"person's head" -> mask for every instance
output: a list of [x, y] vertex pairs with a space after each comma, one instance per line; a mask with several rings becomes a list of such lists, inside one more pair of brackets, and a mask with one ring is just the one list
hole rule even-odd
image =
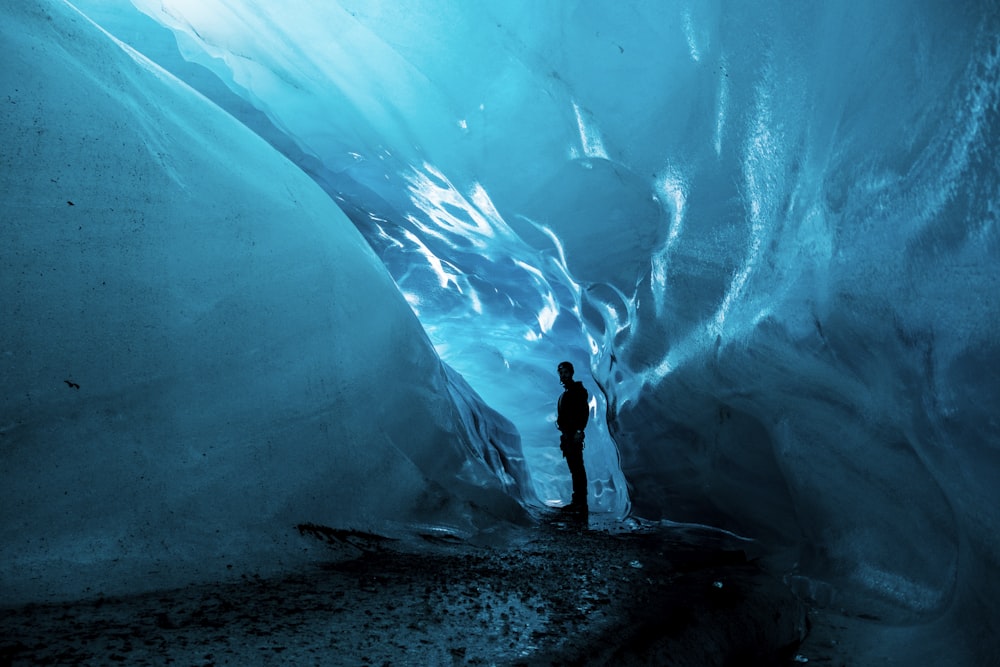
[[558, 365], [557, 369], [561, 383], [564, 385], [573, 380], [574, 368], [572, 364], [568, 361], [563, 361]]

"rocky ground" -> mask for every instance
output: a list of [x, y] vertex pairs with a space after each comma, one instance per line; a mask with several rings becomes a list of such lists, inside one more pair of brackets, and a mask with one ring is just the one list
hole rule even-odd
[[[329, 560], [276, 578], [245, 577], [241, 582], [194, 586], [134, 596], [0, 609], [0, 665], [78, 664], [89, 665], [671, 665], [780, 665], [806, 662], [801, 645], [807, 634], [807, 610], [779, 580], [761, 570], [738, 545], [723, 543], [706, 533], [567, 519], [553, 513], [503, 547], [487, 547], [434, 538], [406, 542], [315, 526], [301, 526], [299, 530], [329, 544]], [[833, 658], [814, 646], [812, 663], [833, 664]]]

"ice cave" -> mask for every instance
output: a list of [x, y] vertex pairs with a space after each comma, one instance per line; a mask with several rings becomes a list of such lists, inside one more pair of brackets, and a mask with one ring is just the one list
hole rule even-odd
[[1000, 337], [1000, 88], [1000, 7], [992, 0], [848, 2], [689, 0], [343, 0], [272, 3], [249, 0], [6, 0], [1, 7], [0, 273], [0, 607], [12, 608], [285, 571], [319, 556], [293, 526], [503, 542], [570, 495], [556, 430], [557, 362], [571, 359], [592, 398], [585, 454], [592, 516], [644, 526], [699, 526], [758, 545], [770, 570], [805, 604], [854, 619], [851, 664], [1000, 665]]

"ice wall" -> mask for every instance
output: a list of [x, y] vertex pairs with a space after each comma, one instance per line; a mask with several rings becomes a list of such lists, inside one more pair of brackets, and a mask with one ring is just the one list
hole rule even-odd
[[[558, 497], [565, 489], [551, 427], [555, 361], [565, 357], [590, 370], [597, 419], [586, 450], [596, 505], [612, 511], [719, 524], [785, 550], [792, 585], [825, 605], [881, 617], [883, 631], [871, 640], [891, 644], [901, 662], [967, 664], [997, 663], [1000, 441], [994, 407], [997, 403], [998, 232], [996, 227], [1000, 17], [990, 2], [750, 3], [327, 2], [276, 11], [265, 2], [135, 2], [176, 33], [180, 51], [214, 71], [180, 73], [286, 152], [336, 199], [386, 265], [443, 358], [518, 429], [538, 498]], [[155, 35], [121, 4], [102, 2], [102, 22], [131, 30], [129, 42], [144, 51]], [[448, 389], [461, 406], [469, 391], [452, 382]], [[483, 459], [502, 467], [507, 448]], [[171, 58], [161, 39], [149, 56]], [[487, 441], [505, 430], [484, 428]], [[89, 62], [79, 50], [64, 58]]]
[[[301, 558], [309, 543], [298, 539], [293, 526], [307, 522], [384, 532], [422, 524], [465, 534], [518, 516], [518, 488], [528, 487], [515, 430], [445, 368], [391, 278], [357, 230], [314, 182], [250, 131], [142, 56], [124, 47], [63, 2], [4, 2], [0, 14], [2, 100], [0, 167], [0, 365], [0, 604], [57, 596], [123, 592], [280, 567]], [[501, 466], [490, 460], [498, 447], [506, 453]]]
[[[594, 343], [580, 321], [581, 289], [566, 266], [568, 252], [581, 264], [587, 255], [579, 244], [560, 247], [570, 236], [559, 237], [551, 230], [561, 222], [502, 215], [494, 202], [518, 173], [517, 188], [530, 196], [541, 215], [558, 196], [537, 189], [547, 174], [523, 163], [521, 150], [535, 154], [541, 141], [563, 158], [571, 152], [584, 157], [578, 131], [565, 132], [564, 92], [542, 112], [529, 114], [541, 123], [529, 133], [512, 132], [537, 76], [534, 62], [493, 61], [493, 54], [513, 49], [518, 58], [549, 36], [521, 29], [540, 20], [532, 3], [502, 3], [495, 6], [499, 28], [471, 8], [413, 5], [410, 9], [364, 2], [357, 6], [326, 3], [289, 12], [277, 7], [242, 7], [232, 4], [137, 5], [177, 31], [181, 52], [209, 68], [271, 119], [275, 127], [262, 129], [274, 141], [295, 144], [289, 153], [335, 196], [379, 253], [424, 324], [442, 358], [461, 373], [478, 393], [517, 426], [532, 479], [531, 494], [546, 502], [569, 497], [569, 479], [558, 448], [553, 412], [560, 388], [554, 366], [565, 357], [586, 369]], [[586, 455], [593, 507], [619, 515], [628, 513], [629, 498], [617, 451], [601, 418], [589, 430]], [[649, 193], [634, 184], [619, 189], [631, 201], [625, 206], [612, 205], [615, 220], [633, 220], [647, 231], [617, 246], [620, 259], [657, 235], [645, 216], [658, 210]], [[144, 46], [157, 38], [133, 19], [110, 16], [101, 22]], [[600, 385], [585, 377], [598, 418], [608, 411]], [[259, 119], [210, 90], [202, 89], [250, 125]], [[603, 229], [603, 211], [590, 211], [585, 223], [611, 248]], [[476, 48], [475, 67], [458, 68], [451, 54]], [[562, 9], [542, 10], [540, 26], [559, 25]], [[404, 33], [416, 26], [439, 37], [429, 43]], [[614, 187], [619, 176], [601, 169], [595, 182]], [[634, 260], [623, 266], [625, 284], [636, 279]], [[400, 36], [401, 44], [385, 41], [387, 33]], [[106, 12], [106, 3], [94, 3], [94, 13]], [[479, 177], [493, 179], [488, 192]], [[519, 44], [522, 31], [532, 44]], [[574, 190], [587, 190], [593, 179]]]
[[[548, 362], [575, 348], [586, 352], [618, 450], [606, 443], [587, 451], [611, 509], [633, 506], [642, 515], [716, 523], [789, 548], [793, 585], [836, 608], [873, 609], [887, 622], [919, 626], [922, 642], [899, 640], [917, 655], [937, 644], [958, 664], [995, 656], [996, 580], [1000, 463], [996, 402], [998, 284], [997, 169], [1000, 24], [994, 2], [734, 3], [339, 2], [276, 12], [263, 3], [135, 1], [176, 33], [184, 55], [211, 68], [308, 156], [299, 161], [336, 196], [382, 257], [443, 354], [526, 435], [528, 461], [545, 476], [559, 463], [529, 450], [548, 436], [529, 425], [542, 421]], [[633, 495], [621, 494], [618, 452]], [[957, 626], [972, 639], [950, 641]]]

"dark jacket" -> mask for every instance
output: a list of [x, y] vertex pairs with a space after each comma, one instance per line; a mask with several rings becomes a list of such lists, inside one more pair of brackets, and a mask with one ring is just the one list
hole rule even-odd
[[571, 434], [586, 427], [589, 417], [589, 395], [582, 382], [574, 380], [564, 391], [558, 400], [557, 427], [563, 433]]

